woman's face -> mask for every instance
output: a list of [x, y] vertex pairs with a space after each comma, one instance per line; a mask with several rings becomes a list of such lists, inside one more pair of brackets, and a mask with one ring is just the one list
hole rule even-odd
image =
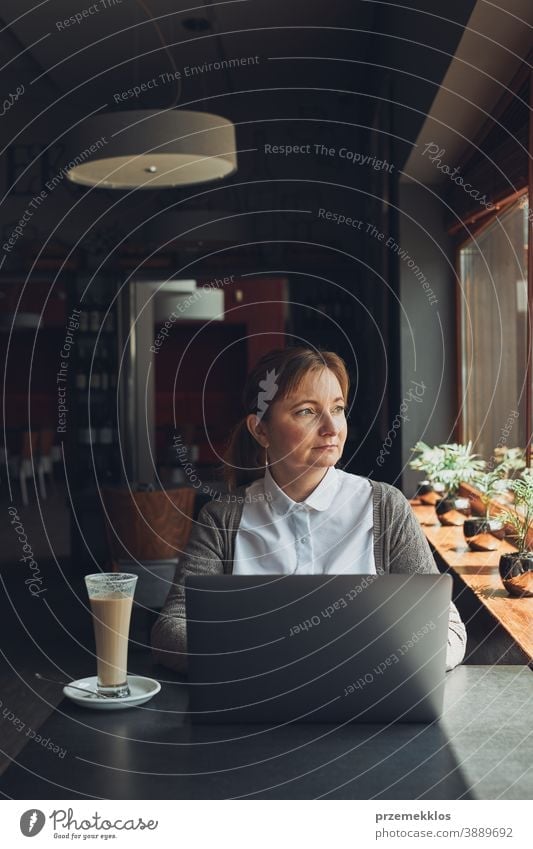
[[333, 372], [326, 368], [310, 372], [305, 376], [300, 385], [290, 396], [273, 401], [266, 417], [258, 421], [256, 416], [248, 416], [249, 426], [253, 434], [267, 450], [269, 462], [275, 476], [291, 481], [311, 470], [325, 469], [336, 464], [341, 457], [347, 433], [347, 425], [345, 415], [345, 402], [339, 382]]

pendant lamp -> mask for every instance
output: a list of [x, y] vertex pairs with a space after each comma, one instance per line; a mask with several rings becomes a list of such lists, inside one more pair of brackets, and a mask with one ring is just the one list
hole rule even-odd
[[231, 121], [215, 114], [178, 109], [159, 110], [143, 109], [99, 114], [91, 117], [78, 126], [69, 138], [66, 171], [68, 179], [81, 185], [109, 189], [160, 189], [192, 185], [225, 178], [237, 170], [235, 126]]

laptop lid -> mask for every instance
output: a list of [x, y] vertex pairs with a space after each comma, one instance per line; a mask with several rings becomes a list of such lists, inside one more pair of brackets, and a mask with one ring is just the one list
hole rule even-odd
[[377, 722], [406, 721], [427, 722], [437, 719], [442, 711], [449, 610], [452, 583], [451, 576], [430, 574], [339, 575], [185, 576], [191, 719], [195, 722]]

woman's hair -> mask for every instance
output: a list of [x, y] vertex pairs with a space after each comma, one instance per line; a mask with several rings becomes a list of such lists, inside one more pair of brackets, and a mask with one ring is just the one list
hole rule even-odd
[[332, 352], [302, 347], [294, 347], [285, 349], [275, 349], [263, 355], [247, 377], [242, 399], [244, 415], [232, 432], [224, 458], [224, 477], [231, 491], [239, 486], [250, 483], [264, 475], [266, 463], [266, 452], [248, 430], [246, 421], [247, 415], [256, 414], [268, 422], [272, 403], [286, 397], [296, 390], [308, 373], [328, 369], [335, 375], [340, 385], [345, 402], [347, 402], [349, 389], [349, 378], [346, 366], [342, 358]]

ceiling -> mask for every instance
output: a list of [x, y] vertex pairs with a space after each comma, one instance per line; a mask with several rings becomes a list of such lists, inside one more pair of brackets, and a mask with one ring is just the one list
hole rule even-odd
[[455, 165], [459, 161], [468, 141], [476, 139], [480, 130], [494, 111], [495, 104], [509, 93], [509, 84], [524, 62], [533, 43], [533, 3], [529, 0], [506, 0], [501, 9], [495, 4], [479, 1], [474, 9], [436, 95], [417, 139], [418, 149], [413, 149], [405, 166], [403, 179], [417, 181], [425, 184], [446, 181], [447, 176], [420, 153], [438, 137], [440, 149], [446, 150], [446, 161]]
[[[257, 210], [308, 210], [316, 206], [344, 210], [355, 216], [368, 214], [367, 192], [377, 191], [371, 168], [354, 168], [345, 160], [325, 156], [278, 158], [265, 155], [264, 144], [316, 142], [339, 150], [342, 145], [369, 155], [377, 138], [388, 143], [383, 158], [390, 159], [398, 174], [410, 158], [433, 111], [443, 120], [443, 79], [460, 94], [466, 86], [464, 57], [474, 64], [481, 47], [472, 34], [472, 22], [489, 26], [507, 33], [520, 28], [521, 20], [507, 11], [531, 0], [448, 0], [444, 10], [442, 0], [226, 0], [201, 3], [183, 0], [2, 0], [0, 27], [3, 91], [12, 92], [22, 84], [25, 96], [4, 118], [2, 125], [10, 145], [35, 143], [36, 151], [17, 153], [22, 164], [34, 157], [24, 181], [8, 196], [7, 231], [11, 230], [48, 173], [57, 173], [59, 160], [44, 162], [41, 149], [61, 145], [71, 126], [97, 110], [182, 107], [215, 112], [233, 120], [237, 126], [238, 172], [218, 187], [196, 194], [170, 190], [152, 198], [126, 197], [120, 207], [101, 190], [78, 205], [81, 190], [62, 183], [43, 213], [33, 218], [27, 230], [59, 225], [62, 240], [74, 242], [91, 216], [106, 235], [114, 226], [134, 229], [136, 220], [161, 207], [166, 215], [154, 219], [154, 239], [165, 229], [200, 238], [194, 228], [212, 220], [212, 240], [250, 233], [263, 239], [282, 238], [289, 232], [286, 220], [274, 213], [267, 221], [256, 216]], [[504, 49], [485, 39], [482, 66], [485, 80], [495, 59], [499, 80], [513, 70]], [[452, 118], [460, 116], [456, 101], [448, 99], [444, 109], [456, 143], [462, 137]], [[337, 229], [333, 235], [353, 249], [354, 233]], [[294, 239], [310, 232], [300, 220], [289, 231]], [[482, 102], [479, 86], [471, 97]], [[127, 224], [123, 222], [125, 208], [132, 215]], [[460, 113], [471, 120], [472, 109]], [[100, 219], [104, 212], [117, 220]], [[151, 225], [143, 224], [145, 237]]]
[[[182, 71], [180, 102], [209, 97], [218, 92], [232, 93], [258, 85], [262, 88], [284, 88], [309, 82], [309, 67], [304, 61], [291, 68], [291, 80], [287, 79], [287, 60], [276, 61], [279, 57], [297, 54], [301, 56], [369, 57], [375, 12], [372, 4], [358, 0], [337, 0], [333, 4], [320, 0], [293, 0], [284, 3], [271, 0], [228, 0], [200, 3], [166, 0], [125, 0], [66, 27], [62, 23], [79, 7], [80, 14], [91, 6], [81, 0], [73, 6], [71, 0], [58, 0], [42, 3], [32, 10], [33, 3], [5, 0], [2, 4], [2, 17], [23, 48], [30, 45], [29, 54], [59, 94], [75, 90], [86, 103], [114, 105], [113, 94], [166, 72]], [[220, 60], [258, 55], [257, 66], [201, 72], [192, 77], [185, 69]], [[153, 92], [145, 100], [171, 104], [178, 93], [178, 86], [166, 85]], [[335, 83], [347, 82], [346, 68], [329, 68], [327, 76]], [[314, 79], [324, 81], [324, 68], [320, 67]], [[224, 108], [229, 111], [235, 108], [230, 98]]]
[[[4, 70], [6, 89], [22, 80], [39, 102], [46, 102], [48, 115], [65, 106], [71, 115], [83, 115], [95, 109], [186, 106], [217, 112], [236, 121], [300, 114], [332, 117], [368, 125], [382, 97], [393, 99], [402, 136], [413, 141], [423, 121], [460, 38], [475, 0], [449, 0], [444, 17], [440, 0], [409, 0], [404, 4], [366, 0], [227, 0], [199, 3], [194, 0], [82, 0], [47, 0], [38, 4], [24, 0], [2, 0], [1, 14], [5, 27], [0, 34], [0, 45], [13, 60]], [[233, 67], [210, 67], [210, 63], [246, 60]], [[143, 83], [147, 90], [135, 96], [124, 92]]]

